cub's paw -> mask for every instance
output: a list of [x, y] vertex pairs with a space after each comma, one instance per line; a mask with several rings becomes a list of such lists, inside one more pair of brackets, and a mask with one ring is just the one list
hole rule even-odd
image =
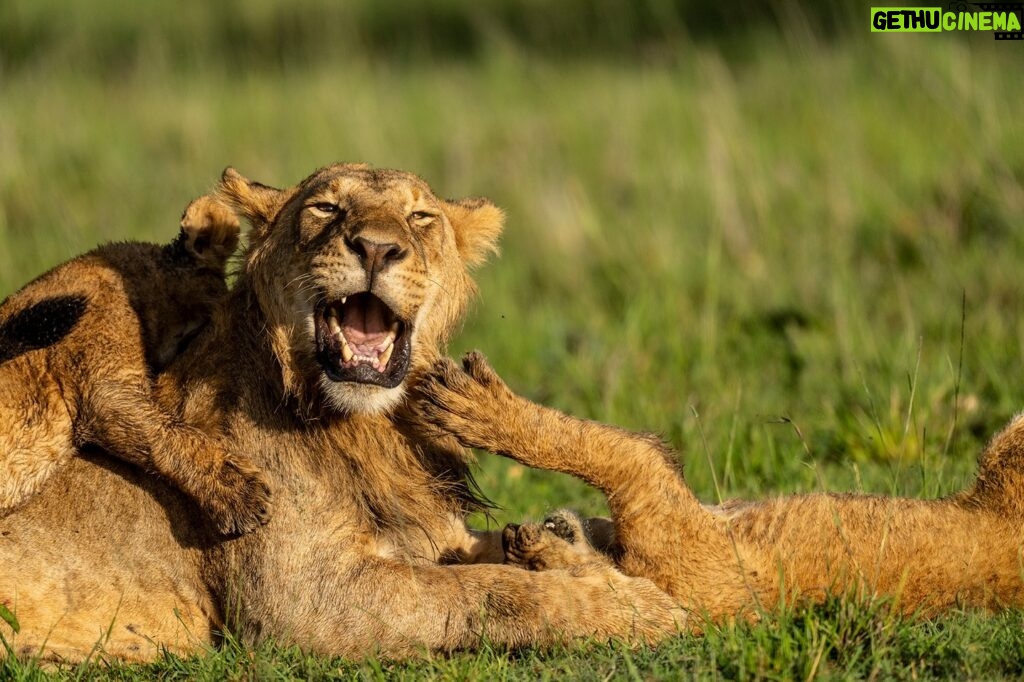
[[185, 209], [180, 224], [184, 247], [203, 267], [222, 272], [228, 260], [237, 247], [240, 233], [240, 222], [238, 216], [227, 204], [211, 195], [203, 195], [191, 202]]
[[242, 458], [228, 457], [223, 462], [210, 495], [200, 503], [210, 515], [220, 533], [230, 536], [241, 535], [252, 531], [267, 523], [270, 519], [272, 511], [272, 497], [269, 483], [261, 471]]
[[581, 520], [575, 513], [568, 510], [561, 510], [550, 515], [542, 524], [510, 524], [503, 529], [502, 542], [507, 563], [532, 570], [570, 569], [582, 566], [610, 566], [608, 559], [592, 548], [588, 540]]
[[464, 356], [462, 368], [448, 358], [437, 360], [415, 390], [418, 411], [423, 420], [443, 433], [452, 435], [465, 446], [500, 450], [498, 435], [506, 422], [515, 397], [498, 375], [491, 368], [482, 354], [475, 351]]

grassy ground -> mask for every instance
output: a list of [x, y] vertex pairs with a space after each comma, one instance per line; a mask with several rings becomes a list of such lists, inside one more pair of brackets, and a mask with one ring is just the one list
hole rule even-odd
[[[0, 79], [0, 297], [50, 266], [105, 239], [169, 239], [182, 208], [230, 163], [265, 183], [288, 184], [332, 160], [360, 160], [417, 171], [444, 195], [486, 194], [509, 210], [503, 258], [480, 271], [481, 302], [451, 351], [481, 347], [512, 386], [531, 397], [581, 416], [661, 433], [680, 449], [690, 483], [704, 500], [797, 491], [846, 490], [924, 496], [948, 494], [969, 479], [981, 445], [1021, 406], [1023, 237], [1016, 227], [1024, 210], [1024, 85], [1018, 45], [946, 35], [872, 35], [858, 23], [841, 38], [823, 38], [796, 14], [778, 31], [753, 31], [740, 50], [670, 35], [649, 51], [582, 58], [540, 54], [499, 36], [467, 58], [393, 60], [367, 49], [250, 61], [244, 52], [219, 61], [210, 54], [211, 33], [188, 34], [188, 21], [162, 35], [136, 10], [144, 39], [119, 45], [104, 39], [134, 28], [85, 22], [66, 39], [26, 3], [7, 4], [5, 69]], [[253, 651], [231, 644], [203, 658], [164, 660], [148, 667], [68, 668], [63, 675], [113, 678], [562, 678], [708, 677], [713, 678], [1017, 678], [1024, 673], [1024, 614], [956, 614], [930, 622], [894, 621], [874, 605], [837, 603], [638, 652], [601, 644], [558, 651], [491, 651], [405, 663], [331, 661], [266, 646]], [[503, 523], [568, 503], [592, 513], [604, 509], [600, 497], [577, 482], [481, 455], [478, 482], [503, 508], [491, 522]], [[33, 664], [0, 663], [0, 678], [41, 678]], [[57, 31], [38, 51], [14, 52], [15, 38]]]

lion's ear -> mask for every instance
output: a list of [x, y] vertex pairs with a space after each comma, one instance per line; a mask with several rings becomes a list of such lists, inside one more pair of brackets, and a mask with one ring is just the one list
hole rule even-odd
[[185, 210], [180, 223], [182, 244], [186, 251], [191, 254], [202, 267], [223, 273], [227, 262], [236, 249], [239, 240], [240, 226], [238, 217], [230, 207], [215, 196], [203, 195], [190, 203]]
[[504, 226], [504, 212], [484, 197], [443, 202], [444, 210], [454, 230], [457, 248], [464, 262], [470, 266], [476, 266], [485, 262], [490, 255], [498, 252], [497, 243]]
[[257, 237], [264, 236], [268, 227], [273, 223], [281, 209], [291, 195], [290, 191], [278, 189], [249, 180], [229, 166], [224, 171], [216, 191], [218, 198], [232, 206], [243, 214], [251, 222]]

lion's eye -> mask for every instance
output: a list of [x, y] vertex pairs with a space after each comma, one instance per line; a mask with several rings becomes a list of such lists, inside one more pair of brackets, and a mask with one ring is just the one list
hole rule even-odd
[[311, 204], [309, 207], [314, 213], [323, 217], [332, 217], [342, 212], [342, 209], [336, 204], [325, 202], [317, 202], [319, 203]]
[[423, 211], [417, 211], [409, 215], [409, 222], [418, 226], [425, 226], [433, 222], [437, 216], [431, 213]]

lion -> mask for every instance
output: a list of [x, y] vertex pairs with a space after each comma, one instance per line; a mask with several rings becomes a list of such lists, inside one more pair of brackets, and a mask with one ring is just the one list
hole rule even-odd
[[[753, 501], [732, 500], [717, 506], [703, 506], [686, 484], [676, 457], [657, 438], [573, 418], [533, 403], [513, 393], [479, 353], [469, 353], [461, 368], [442, 358], [419, 386], [422, 417], [466, 446], [485, 449], [529, 466], [572, 474], [606, 494], [612, 519], [580, 519], [570, 512], [558, 511], [541, 524], [508, 525], [503, 537], [508, 563], [535, 570], [604, 571], [611, 565], [632, 576], [649, 578], [691, 612], [716, 622], [738, 618], [754, 618], [784, 601], [822, 602], [829, 595], [876, 599], [902, 614], [930, 614], [953, 607], [993, 609], [1024, 606], [1024, 415], [1016, 417], [981, 454], [976, 481], [968, 488], [944, 499], [924, 500], [873, 495], [804, 494]], [[699, 632], [708, 621], [691, 617], [687, 627]]]
[[90, 443], [145, 469], [159, 473], [191, 497], [214, 518], [221, 533], [244, 533], [267, 520], [270, 493], [262, 476], [243, 455], [230, 456], [194, 428], [182, 425], [152, 402], [152, 374], [168, 363], [208, 319], [215, 301], [226, 294], [225, 265], [236, 248], [240, 226], [237, 216], [227, 207], [206, 196], [187, 206], [178, 238], [166, 246], [131, 241], [107, 244], [58, 266], [0, 303], [0, 514], [8, 512], [32, 496], [73, 457], [77, 447]]
[[481, 646], [548, 645], [580, 638], [618, 638], [631, 642], [654, 642], [676, 633], [688, 614], [648, 578], [628, 576], [615, 569], [530, 572], [504, 563], [500, 530], [475, 531], [466, 526], [467, 513], [483, 505], [469, 474], [470, 455], [449, 438], [434, 439], [417, 413], [416, 389], [460, 323], [476, 290], [470, 272], [495, 251], [504, 215], [490, 200], [442, 200], [416, 174], [352, 164], [324, 167], [290, 188], [280, 189], [248, 180], [231, 168], [225, 171], [215, 193], [251, 222], [242, 265], [229, 293], [214, 306], [211, 321], [157, 379], [153, 393], [158, 405], [186, 425], [199, 429], [231, 455], [245, 451], [268, 478], [275, 497], [271, 522], [235, 539], [218, 536], [173, 487], [95, 449], [84, 450], [41, 491], [0, 522], [0, 599], [16, 616], [21, 630], [3, 632], [16, 655], [78, 661], [96, 651], [108, 658], [148, 661], [164, 650], [185, 654], [204, 652], [226, 631], [249, 644], [268, 637], [322, 655], [395, 657]]

